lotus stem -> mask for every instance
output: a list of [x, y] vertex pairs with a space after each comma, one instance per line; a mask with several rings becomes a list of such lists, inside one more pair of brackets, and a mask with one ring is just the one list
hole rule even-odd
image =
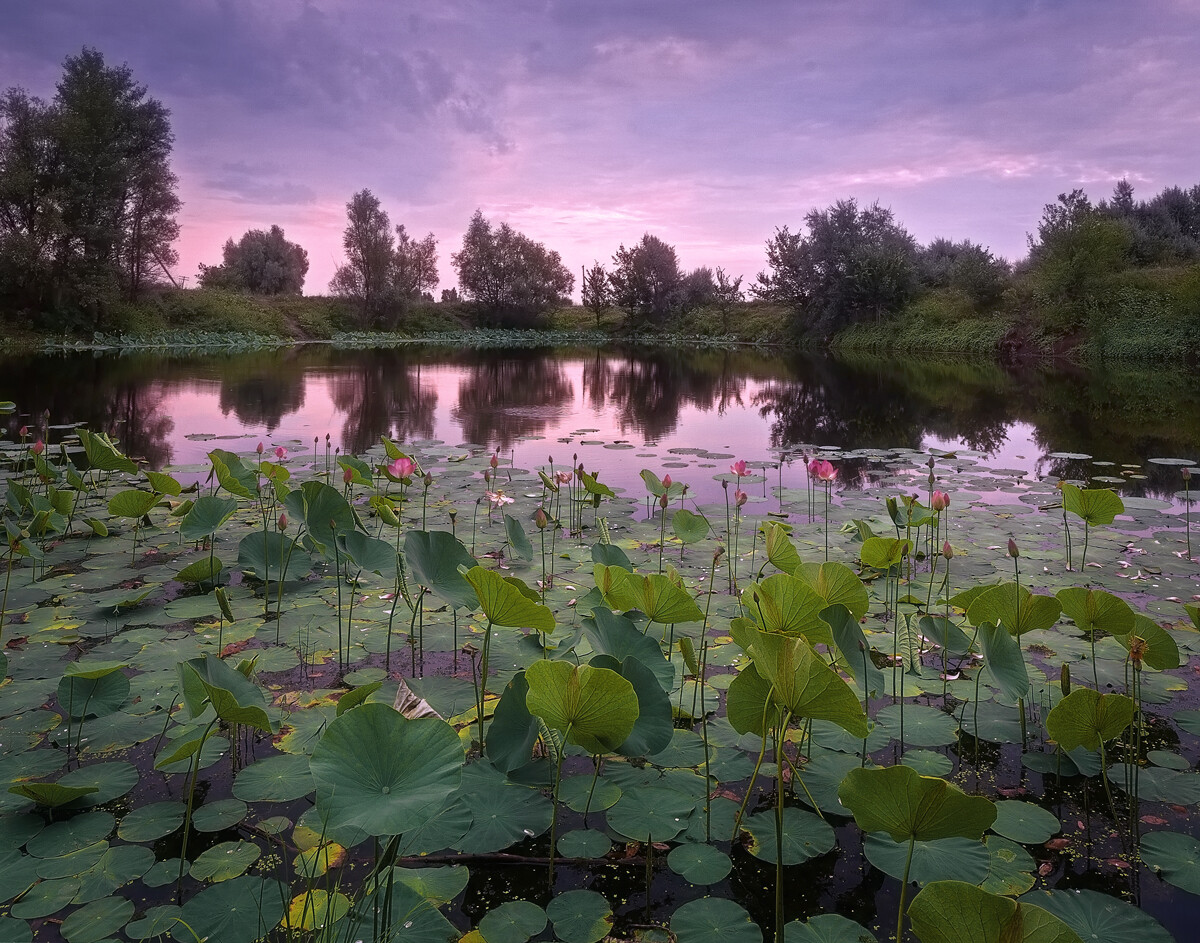
[[906, 912], [906, 901], [909, 884], [909, 878], [911, 863], [915, 846], [915, 833], [909, 838], [909, 844], [900, 891], [900, 896], [895, 937], [895, 943], [901, 943], [903, 933], [904, 919]]

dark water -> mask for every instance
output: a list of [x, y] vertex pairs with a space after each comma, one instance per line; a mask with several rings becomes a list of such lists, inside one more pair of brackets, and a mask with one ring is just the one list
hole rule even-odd
[[[20, 412], [2, 419], [12, 439], [22, 424], [83, 422], [121, 438], [125, 449], [157, 467], [203, 463], [214, 436], [247, 438], [227, 447], [249, 451], [259, 440], [301, 451], [329, 446], [358, 453], [379, 442], [381, 434], [401, 441], [440, 440], [450, 447], [469, 444], [510, 452], [515, 463], [540, 467], [550, 456], [563, 465], [576, 454], [612, 484], [642, 490], [636, 475], [648, 456], [606, 450], [653, 447], [659, 457], [672, 448], [701, 448], [750, 460], [779, 459], [783, 449], [964, 447], [984, 454], [993, 467], [1022, 469], [1032, 475], [1125, 477], [1127, 493], [1168, 497], [1180, 488], [1179, 468], [1142, 463], [1153, 457], [1200, 458], [1200, 388], [1185, 369], [1016, 369], [949, 358], [935, 361], [870, 358], [842, 359], [736, 351], [624, 350], [456, 350], [423, 346], [366, 351], [310, 345], [282, 351], [212, 356], [64, 354], [0, 359], [0, 399], [15, 400]], [[1049, 457], [1056, 452], [1083, 453], [1114, 465], [1098, 466]]]

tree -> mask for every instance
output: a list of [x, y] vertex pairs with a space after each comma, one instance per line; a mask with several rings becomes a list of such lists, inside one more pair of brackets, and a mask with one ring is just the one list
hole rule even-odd
[[890, 210], [875, 203], [861, 211], [854, 199], [839, 201], [824, 210], [812, 210], [805, 216], [806, 235], [781, 228], [767, 244], [768, 272], [759, 273], [752, 291], [759, 297], [785, 304], [820, 328], [836, 329], [863, 318], [901, 309], [916, 289], [916, 243], [908, 232], [896, 223]]
[[630, 321], [658, 323], [663, 320], [678, 307], [682, 299], [682, 278], [675, 249], [656, 236], [645, 233], [640, 241], [630, 248], [621, 245], [613, 257], [614, 268], [610, 276], [614, 303], [625, 309]]
[[559, 255], [513, 229], [506, 222], [495, 228], [477, 209], [464, 235], [461, 252], [452, 254], [452, 263], [457, 272], [463, 297], [474, 304], [483, 319], [492, 325], [531, 323], [541, 318], [550, 309], [561, 304], [574, 287], [574, 277], [562, 263]]
[[431, 293], [439, 281], [437, 262], [437, 241], [431, 231], [421, 241], [409, 236], [404, 225], [397, 225], [396, 230], [396, 239], [392, 273], [392, 286], [397, 298], [406, 303], [416, 300], [426, 293]]
[[716, 307], [721, 316], [723, 333], [729, 333], [729, 316], [733, 309], [743, 301], [743, 293], [741, 288], [742, 276], [731, 280], [722, 267], [717, 267], [715, 275], [715, 280], [712, 304]]
[[309, 267], [307, 252], [299, 245], [286, 240], [283, 229], [274, 224], [269, 231], [251, 230], [245, 233], [236, 244], [231, 238], [223, 246], [223, 263], [218, 266], [200, 266], [199, 280], [202, 287], [231, 289], [235, 291], [266, 295], [298, 295], [302, 293], [304, 279]]
[[682, 310], [688, 311], [707, 306], [714, 301], [716, 289], [713, 272], [706, 266], [702, 266], [682, 276], [680, 288], [681, 299], [680, 306]]
[[1086, 306], [1096, 293], [1099, 280], [1110, 273], [1128, 267], [1132, 233], [1127, 225], [1093, 207], [1083, 190], [1077, 188], [1068, 194], [1060, 194], [1057, 202], [1045, 205], [1036, 238], [1029, 236], [1030, 253], [1029, 260], [1041, 284], [1044, 295], [1051, 300]]
[[389, 298], [393, 272], [393, 241], [390, 221], [379, 200], [368, 188], [353, 195], [347, 206], [347, 223], [343, 237], [343, 246], [348, 260], [337, 268], [329, 287], [334, 295], [350, 298], [359, 304], [363, 324], [368, 325], [382, 317]]
[[608, 275], [602, 264], [595, 262], [592, 267], [583, 273], [581, 289], [581, 297], [582, 305], [593, 313], [596, 321], [596, 329], [600, 330], [602, 315], [611, 304], [611, 290]]
[[[64, 315], [86, 311], [94, 327], [119, 294], [134, 300], [148, 284], [159, 280], [178, 260], [172, 244], [178, 236], [176, 181], [169, 162], [173, 138], [167, 109], [135, 81], [128, 66], [107, 67], [100, 52], [85, 47], [79, 55], [66, 58], [53, 101], [47, 104], [18, 89], [9, 90], [0, 106], [4, 129], [0, 136], [0, 261], [8, 274], [28, 265], [41, 286], [35, 297], [27, 293], [22, 300]], [[5, 276], [2, 286], [6, 294], [22, 294], [22, 285]]]
[[993, 256], [990, 250], [967, 240], [956, 242], [939, 237], [918, 253], [919, 280], [925, 287], [954, 289], [968, 296], [977, 307], [988, 307], [999, 301], [1008, 283], [1010, 268], [1005, 260]]

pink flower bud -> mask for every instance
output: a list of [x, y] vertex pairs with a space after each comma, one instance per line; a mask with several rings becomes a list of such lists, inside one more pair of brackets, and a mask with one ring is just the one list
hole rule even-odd
[[663, 476], [662, 483], [663, 489], [669, 489], [673, 483], [673, 481], [669, 473]]
[[543, 530], [549, 524], [549, 519], [543, 508], [539, 507], [535, 510], [534, 519], [535, 523], [539, 530]]
[[737, 488], [734, 495], [735, 502], [738, 507], [742, 507], [747, 503], [748, 497], [747, 493]]
[[946, 510], [950, 504], [950, 498], [948, 494], [939, 490], [934, 490], [931, 496], [931, 507], [936, 512], [940, 512]]
[[1182, 467], [1182, 477], [1185, 482], [1190, 482], [1192, 475], [1191, 468], [1187, 466]]
[[264, 451], [264, 444], [262, 441], [258, 441], [256, 448], [256, 452], [260, 457]]
[[350, 468], [346, 468], [343, 472], [343, 478], [344, 484], [348, 485], [352, 483], [354, 478], [354, 471]]
[[816, 477], [817, 475], [820, 464], [820, 460], [814, 457], [813, 459], [808, 462], [806, 466], [808, 473], [811, 477]]
[[23, 425], [19, 430], [19, 434], [22, 439], [26, 438], [29, 434], [29, 430], [27, 425]]
[[387, 470], [391, 476], [398, 479], [402, 479], [410, 477], [415, 469], [415, 463], [407, 457], [401, 456], [396, 459], [387, 466]]
[[278, 528], [280, 532], [285, 531], [288, 525], [288, 518], [286, 512], [280, 514], [278, 521]]
[[286, 459], [289, 450], [282, 446], [277, 446], [274, 451], [277, 461], [282, 461]]
[[953, 550], [949, 541], [945, 541], [942, 548], [942, 555], [948, 560], [953, 557]]
[[489, 464], [492, 469], [497, 469], [499, 462], [498, 457], [498, 453], [493, 453], [493, 455], [491, 456]]
[[425, 487], [427, 488], [431, 487], [434, 482], [434, 478], [430, 472], [426, 472], [423, 479]]
[[1014, 539], [1010, 538], [1007, 545], [1008, 555], [1013, 558], [1019, 558], [1019, 549]]
[[40, 455], [45, 451], [45, 446], [42, 440], [38, 439], [31, 447], [31, 451], [36, 455]]
[[658, 502], [660, 507], [665, 510], [669, 504], [668, 496], [664, 493], [665, 494], [661, 495]]

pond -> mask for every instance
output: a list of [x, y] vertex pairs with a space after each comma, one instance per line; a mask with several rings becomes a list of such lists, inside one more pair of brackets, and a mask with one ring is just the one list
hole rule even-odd
[[6, 362], [0, 398], [15, 401], [0, 459], [8, 539], [0, 617], [0, 836], [0, 939], [441, 940], [765, 940], [866, 940], [904, 938], [977, 943], [981, 927], [1045, 924], [1056, 940], [1187, 941], [1198, 913], [1200, 705], [1191, 692], [1200, 642], [1200, 538], [1185, 472], [1200, 458], [1200, 404], [1187, 376], [1111, 371], [1102, 375], [962, 365], [774, 358], [746, 352], [341, 350], [317, 346], [225, 358], [45, 357]]

